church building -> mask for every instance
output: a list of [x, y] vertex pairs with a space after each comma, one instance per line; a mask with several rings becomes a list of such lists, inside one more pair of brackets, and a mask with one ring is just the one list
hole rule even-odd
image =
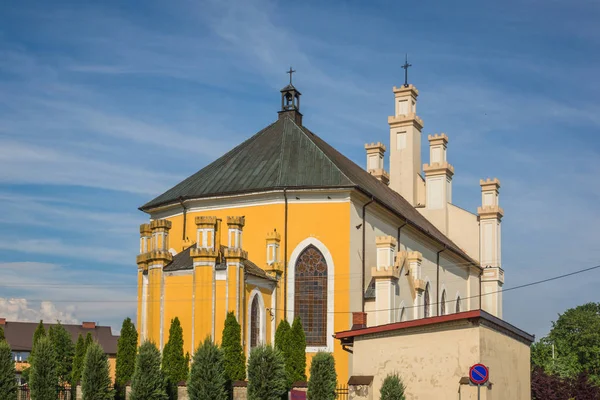
[[[365, 166], [355, 164], [303, 124], [300, 102], [301, 94], [291, 82], [281, 90], [281, 106], [275, 121], [196, 173], [139, 208], [150, 217], [140, 228], [140, 253], [137, 257], [138, 273], [138, 327], [141, 339], [153, 340], [161, 349], [168, 339], [169, 321], [178, 316], [183, 329], [185, 351], [191, 352], [208, 336], [220, 343], [226, 314], [232, 310], [241, 325], [245, 352], [262, 343], [272, 344], [278, 322], [300, 317], [307, 337], [307, 364], [318, 350], [334, 353], [339, 382], [345, 383], [352, 374], [352, 355], [344, 344], [336, 339], [336, 332], [350, 331], [359, 315], [365, 328], [483, 310], [491, 318], [501, 319], [504, 272], [501, 265], [501, 221], [504, 213], [499, 203], [499, 179], [480, 179], [481, 205], [474, 213], [453, 204], [452, 180], [455, 172], [448, 152], [449, 136], [443, 133], [422, 135], [424, 121], [416, 114], [419, 92], [411, 83], [394, 88], [390, 97], [389, 142], [365, 144]], [[421, 143], [429, 148], [429, 160], [421, 160]]]

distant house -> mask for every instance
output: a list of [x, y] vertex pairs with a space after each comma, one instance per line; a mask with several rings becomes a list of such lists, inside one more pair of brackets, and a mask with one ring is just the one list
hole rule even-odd
[[[0, 318], [0, 325], [4, 330], [6, 340], [11, 347], [17, 370], [18, 373], [29, 366], [28, 359], [32, 348], [33, 336], [36, 329], [39, 323], [33, 322], [28, 322], [8, 321], [4, 318]], [[63, 324], [64, 328], [70, 333], [73, 343], [76, 343], [80, 334], [84, 337], [89, 333], [101, 345], [108, 357], [110, 366], [110, 374], [114, 381], [116, 363], [117, 343], [119, 337], [112, 334], [111, 326], [99, 326], [94, 322], [84, 322], [78, 325], [70, 324]], [[56, 324], [44, 323], [46, 331]]]

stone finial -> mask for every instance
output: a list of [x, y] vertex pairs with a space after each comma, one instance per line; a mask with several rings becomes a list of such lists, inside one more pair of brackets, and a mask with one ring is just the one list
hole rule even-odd
[[482, 189], [482, 191], [490, 191], [495, 190], [497, 191], [500, 187], [500, 182], [498, 178], [492, 178], [494, 179], [487, 178], [486, 180], [482, 179], [480, 179], [480, 185]]
[[409, 262], [422, 262], [422, 254], [418, 251], [410, 251], [406, 253], [406, 258], [408, 261]]
[[197, 228], [206, 227], [213, 227], [215, 226], [217, 221], [217, 217], [215, 216], [196, 216], [195, 219], [195, 224], [199, 227]]
[[409, 84], [408, 86], [403, 86], [399, 87], [393, 86], [393, 92], [396, 96], [401, 95], [411, 94], [412, 96], [416, 98], [418, 96], [419, 92], [413, 84]]
[[140, 225], [140, 236], [142, 237], [151, 236], [151, 225], [147, 223], [145, 223]]
[[439, 145], [447, 145], [448, 141], [448, 137], [445, 133], [441, 133], [441, 134], [428, 135], [428, 139], [430, 143], [430, 146]]
[[227, 219], [227, 225], [230, 226], [236, 226], [240, 229], [244, 227], [245, 223], [245, 217], [243, 216], [228, 216]]
[[172, 224], [171, 221], [164, 219], [157, 219], [150, 222], [150, 228], [153, 230], [167, 230], [171, 229]]
[[377, 236], [375, 239], [376, 244], [377, 248], [380, 248], [391, 247], [395, 248], [397, 244], [397, 239], [392, 236]]
[[267, 233], [266, 238], [267, 242], [270, 243], [274, 242], [279, 243], [281, 239], [281, 234], [276, 231], [271, 232]]
[[368, 143], [364, 145], [365, 149], [367, 152], [367, 154], [376, 153], [385, 153], [386, 149], [386, 146], [380, 142], [376, 142], [378, 143]]
[[442, 162], [436, 162], [429, 164], [423, 164], [423, 170], [426, 176], [446, 175], [451, 178], [454, 174], [454, 167], [446, 161]]
[[501, 220], [504, 214], [504, 212], [502, 208], [497, 205], [487, 205], [489, 206], [484, 206], [478, 207], [478, 214], [480, 219], [497, 219]]

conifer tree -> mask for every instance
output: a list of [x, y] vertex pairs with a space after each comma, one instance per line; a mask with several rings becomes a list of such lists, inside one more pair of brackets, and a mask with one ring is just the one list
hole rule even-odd
[[293, 375], [291, 359], [292, 353], [292, 344], [290, 343], [291, 335], [291, 328], [288, 322], [284, 318], [279, 324], [276, 330], [275, 337], [275, 348], [280, 351], [284, 360], [286, 375], [287, 388], [290, 389], [293, 383]]
[[177, 400], [177, 383], [187, 380], [188, 371], [188, 367], [186, 363], [183, 348], [184, 344], [183, 339], [183, 331], [178, 317], [174, 317], [171, 321], [169, 332], [169, 338], [163, 350], [162, 367], [162, 371], [167, 381], [167, 388], [169, 396], [172, 400]]
[[405, 387], [400, 378], [397, 374], [388, 374], [384, 380], [382, 386], [380, 390], [380, 400], [405, 400]]
[[130, 400], [168, 400], [165, 384], [165, 380], [160, 368], [161, 364], [161, 355], [155, 344], [149, 341], [145, 341], [140, 347], [137, 354], [135, 368], [132, 378]]
[[310, 400], [335, 400], [336, 398], [337, 375], [335, 369], [335, 362], [331, 353], [319, 352], [312, 359], [310, 371], [310, 378], [308, 382], [308, 389], [307, 398]]
[[278, 350], [270, 346], [265, 346], [261, 345], [252, 349], [249, 357], [248, 368], [248, 400], [280, 400], [287, 390], [287, 379], [284, 359], [282, 353]]
[[246, 360], [242, 345], [241, 336], [241, 327], [236, 318], [234, 312], [228, 312], [225, 322], [222, 337], [222, 343], [221, 347], [223, 351], [225, 374], [228, 381], [231, 382], [239, 380], [244, 380], [246, 376]]
[[118, 340], [117, 349], [115, 388], [115, 400], [125, 400], [125, 385], [130, 381], [134, 371], [137, 349], [138, 334], [136, 328], [129, 317], [122, 322], [121, 334]]
[[84, 400], [109, 400], [113, 399], [113, 392], [110, 386], [112, 383], [109, 372], [109, 366], [108, 359], [103, 349], [97, 342], [93, 342], [89, 346], [86, 352], [82, 374], [82, 392]]
[[60, 385], [69, 382], [70, 382], [72, 374], [73, 360], [75, 349], [72, 341], [71, 336], [59, 321], [55, 326], [50, 327], [48, 334], [49, 337], [54, 349], [56, 357], [56, 369]]
[[83, 365], [84, 360], [86, 352], [85, 341], [82, 335], [80, 333], [76, 344], [71, 375], [71, 385], [76, 386], [80, 382]]
[[32, 399], [39, 400], [56, 400], [57, 394], [58, 377], [56, 371], [56, 362], [53, 348], [49, 338], [43, 335], [36, 343], [36, 354], [31, 366], [30, 379], [29, 385]]
[[34, 363], [33, 362], [33, 359], [35, 355], [36, 347], [40, 339], [46, 336], [46, 332], [42, 320], [40, 320], [39, 324], [34, 332], [32, 344], [32, 348], [30, 354], [28, 358], [30, 364]]
[[290, 353], [289, 362], [290, 366], [288, 370], [291, 376], [290, 377], [291, 383], [298, 382], [306, 382], [306, 339], [304, 330], [300, 318], [296, 317], [293, 322], [289, 336], [288, 342], [290, 347]]
[[85, 338], [85, 348], [87, 352], [87, 349], [94, 341], [93, 337], [91, 333], [92, 332], [88, 332]]
[[4, 340], [0, 340], [0, 399], [15, 400], [17, 399], [17, 386], [15, 378], [16, 374], [14, 362], [11, 349], [8, 343]]
[[190, 400], [202, 400], [206, 399], [217, 400], [227, 400], [228, 396], [226, 388], [227, 381], [224, 369], [223, 351], [216, 346], [208, 336], [200, 347], [199, 346], [193, 356], [193, 360], [190, 374], [187, 383], [188, 393]]
[[0, 341], [5, 340], [5, 337], [4, 330], [0, 325]]

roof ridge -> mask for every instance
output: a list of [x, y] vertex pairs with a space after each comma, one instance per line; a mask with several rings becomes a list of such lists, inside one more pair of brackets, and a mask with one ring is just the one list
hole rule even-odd
[[292, 119], [288, 118], [293, 125], [294, 126], [299, 129], [302, 134], [308, 138], [310, 142], [314, 145], [323, 156], [332, 163], [341, 175], [342, 175], [350, 182], [354, 185], [357, 185], [356, 182], [348, 177], [342, 169], [338, 166], [336, 162], [329, 157], [321, 148], [307, 133], [307, 132], [314, 136], [318, 136], [311, 131], [309, 129], [302, 125], [302, 127], [298, 126]]

